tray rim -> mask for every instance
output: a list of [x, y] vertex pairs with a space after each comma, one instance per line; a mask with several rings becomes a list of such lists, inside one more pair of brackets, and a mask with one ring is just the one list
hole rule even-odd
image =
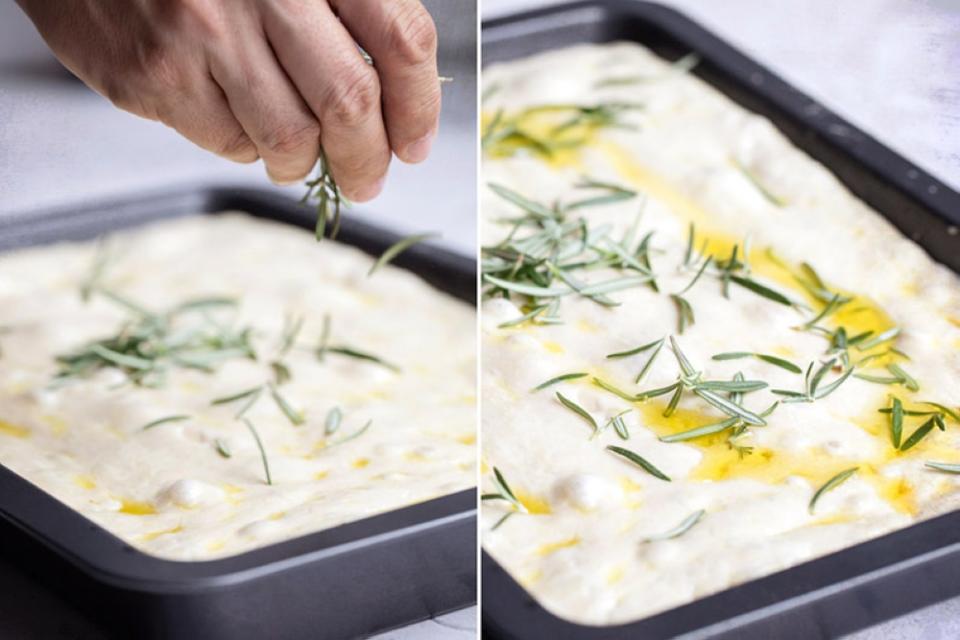
[[[365, 548], [424, 531], [456, 526], [467, 520], [476, 521], [476, 488], [474, 487], [224, 557], [202, 560], [175, 560], [152, 555], [138, 549], [0, 463], [0, 523], [18, 529], [99, 583], [131, 591], [159, 594], [185, 594], [221, 589], [338, 555], [362, 552]], [[74, 240], [70, 230], [96, 219], [99, 227], [115, 231], [185, 215], [214, 215], [228, 210], [312, 230], [314, 213], [294, 200], [266, 189], [219, 185], [192, 185], [148, 192], [144, 194], [87, 199], [76, 206], [59, 206], [22, 211], [0, 218], [0, 254], [23, 247]], [[423, 278], [412, 266], [422, 261], [447, 270], [455, 279], [476, 279], [476, 262], [469, 257], [436, 244], [415, 245], [393, 262]], [[372, 255], [400, 239], [400, 234], [345, 215], [339, 242], [359, 248]], [[10, 234], [30, 236], [41, 233], [39, 242], [10, 242]], [[475, 306], [477, 302], [455, 293], [444, 292]], [[82, 230], [80, 236], [93, 237], [100, 234]], [[246, 207], [269, 209], [269, 213], [250, 211]], [[67, 237], [55, 238], [63, 230]], [[185, 207], [192, 212], [179, 213]]]
[[[667, 609], [634, 620], [606, 625], [579, 623], [560, 616], [547, 609], [523, 587], [495, 559], [480, 542], [482, 601], [496, 580], [495, 590], [523, 600], [524, 614], [534, 614], [539, 621], [564, 637], [631, 637], [665, 630], [669, 618], [696, 620], [703, 608], [730, 608], [730, 601], [746, 603], [727, 618], [712, 617], [703, 625], [689, 624], [678, 632], [706, 637], [740, 628], [764, 614], [781, 609], [790, 609], [825, 597], [834, 591], [855, 588], [858, 584], [906, 570], [939, 557], [951, 556], [960, 559], [960, 542], [946, 534], [960, 527], [960, 510], [955, 510], [844, 548]], [[650, 0], [565, 0], [545, 6], [502, 14], [481, 22], [482, 38], [485, 49], [523, 33], [537, 33], [546, 29], [537, 28], [536, 22], [553, 21], [548, 28], [574, 20], [577, 13], [602, 16], [633, 11], [640, 17], [675, 35], [659, 21], [671, 21], [708, 38], [710, 46], [761, 73], [764, 80], [790, 92], [792, 101], [819, 105], [816, 122], [804, 117], [783, 98], [766, 97], [796, 120], [810, 128], [869, 171], [882, 178], [951, 227], [960, 224], [960, 194], [934, 176], [797, 89], [684, 12]], [[835, 580], [819, 580], [819, 584], [753, 607], [749, 602], [755, 593], [771, 586], [778, 586], [804, 572], [818, 571], [859, 555], [862, 562], [878, 553], [917, 545], [916, 535], [940, 529], [945, 544], [915, 553], [902, 553], [877, 566], [854, 567], [854, 574]], [[505, 631], [484, 605], [482, 612], [484, 622], [495, 634]], [[710, 63], [736, 78], [728, 66], [711, 59]], [[830, 126], [845, 127], [843, 136], [828, 134]], [[482, 65], [492, 64], [484, 50]], [[527, 55], [551, 51], [545, 47]]]

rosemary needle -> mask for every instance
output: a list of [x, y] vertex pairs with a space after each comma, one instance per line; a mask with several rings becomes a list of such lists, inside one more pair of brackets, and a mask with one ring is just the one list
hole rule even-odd
[[272, 485], [273, 484], [267, 455], [264, 446], [258, 433], [252, 422], [246, 418], [241, 419], [251, 434], [260, 453], [261, 458], [267, 484]]
[[339, 407], [333, 407], [327, 414], [325, 421], [324, 433], [328, 436], [334, 434], [340, 427], [342, 420], [342, 413]]
[[400, 254], [416, 244], [431, 238], [438, 238], [441, 234], [434, 232], [428, 232], [409, 236], [401, 239], [386, 249], [375, 262], [371, 267], [367, 275], [371, 276], [380, 268], [393, 260]]
[[274, 401], [282, 412], [295, 427], [303, 424], [305, 419], [302, 413], [294, 409], [284, 397], [279, 392], [275, 385], [269, 384], [269, 390]]
[[565, 381], [577, 379], [584, 377], [590, 374], [577, 372], [578, 373], [571, 373], [559, 375], [544, 382], [531, 389], [531, 392], [539, 391], [558, 383]]
[[599, 426], [590, 413], [574, 402], [559, 392], [556, 392], [556, 398], [566, 407], [580, 416], [590, 424], [595, 432], [599, 430]]
[[142, 427], [141, 430], [145, 431], [164, 424], [184, 421], [188, 420], [192, 417], [188, 415], [172, 415], [152, 421]]
[[684, 534], [699, 522], [707, 512], [701, 509], [689, 515], [675, 527], [666, 532], [652, 536], [646, 537], [641, 541], [644, 543], [666, 540], [678, 537]]
[[605, 447], [610, 451], [626, 459], [640, 467], [653, 476], [670, 483], [671, 479], [654, 465], [638, 454], [627, 449], [612, 445]]
[[960, 474], [960, 464], [956, 464], [937, 462], [929, 461], [925, 463], [926, 467], [940, 471], [953, 474]]
[[232, 452], [229, 447], [226, 441], [219, 438], [215, 439], [215, 447], [217, 451], [222, 457], [227, 458], [232, 458]]
[[847, 480], [859, 470], [859, 467], [854, 467], [840, 472], [831, 478], [814, 493], [808, 505], [808, 510], [811, 515], [814, 513], [815, 507], [820, 498], [826, 493], [834, 489]]

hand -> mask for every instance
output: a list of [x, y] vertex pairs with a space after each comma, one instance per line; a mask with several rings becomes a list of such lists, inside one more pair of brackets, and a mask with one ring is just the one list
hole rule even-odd
[[[441, 98], [436, 61], [436, 28], [419, 0], [57, 0], [18, 0], [58, 58], [76, 75], [123, 110], [167, 124], [203, 148], [242, 163], [263, 158], [269, 177], [280, 184], [302, 179], [314, 168], [322, 143], [331, 170], [346, 198], [366, 201], [380, 193], [392, 153], [407, 163], [425, 160], [438, 127]], [[376, 65], [368, 66], [356, 44], [369, 53]]]

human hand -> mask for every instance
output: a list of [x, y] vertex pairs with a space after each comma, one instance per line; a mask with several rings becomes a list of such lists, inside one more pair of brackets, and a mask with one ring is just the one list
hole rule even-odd
[[[419, 0], [60, 0], [18, 0], [58, 58], [80, 79], [124, 110], [167, 124], [203, 148], [238, 162], [264, 161], [268, 175], [276, 182], [289, 183], [304, 178], [316, 164], [322, 144], [332, 173], [345, 196], [356, 201], [368, 201], [381, 191], [392, 153], [407, 163], [425, 160], [438, 129], [441, 98], [436, 59], [436, 28]], [[368, 66], [356, 44], [369, 53], [376, 65]]]

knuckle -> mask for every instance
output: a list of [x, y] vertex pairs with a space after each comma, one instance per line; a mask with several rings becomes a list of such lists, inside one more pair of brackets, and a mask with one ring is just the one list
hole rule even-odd
[[389, 22], [387, 34], [387, 41], [389, 48], [404, 65], [415, 66], [425, 64], [434, 58], [436, 54], [438, 39], [435, 25], [429, 13], [421, 6], [415, 4], [396, 10], [395, 14]]
[[222, 3], [211, 0], [166, 0], [161, 6], [161, 20], [166, 23], [177, 28], [187, 29], [206, 37], [215, 37], [222, 34], [224, 25]]
[[168, 47], [158, 44], [149, 44], [142, 47], [139, 53], [139, 68], [146, 81], [160, 88], [177, 90], [186, 87], [186, 76], [179, 63], [179, 55]]
[[256, 149], [251, 140], [243, 130], [239, 129], [222, 137], [216, 145], [214, 152], [223, 157], [239, 162], [252, 162], [256, 160], [258, 156]]
[[341, 125], [351, 127], [359, 125], [366, 121], [376, 110], [379, 106], [380, 100], [380, 85], [375, 73], [370, 69], [363, 69], [352, 72], [352, 76], [334, 85], [329, 96], [323, 119], [328, 118]]
[[263, 140], [263, 145], [273, 153], [279, 155], [287, 155], [294, 154], [319, 145], [320, 128], [318, 124], [314, 123], [276, 126], [265, 133]]

